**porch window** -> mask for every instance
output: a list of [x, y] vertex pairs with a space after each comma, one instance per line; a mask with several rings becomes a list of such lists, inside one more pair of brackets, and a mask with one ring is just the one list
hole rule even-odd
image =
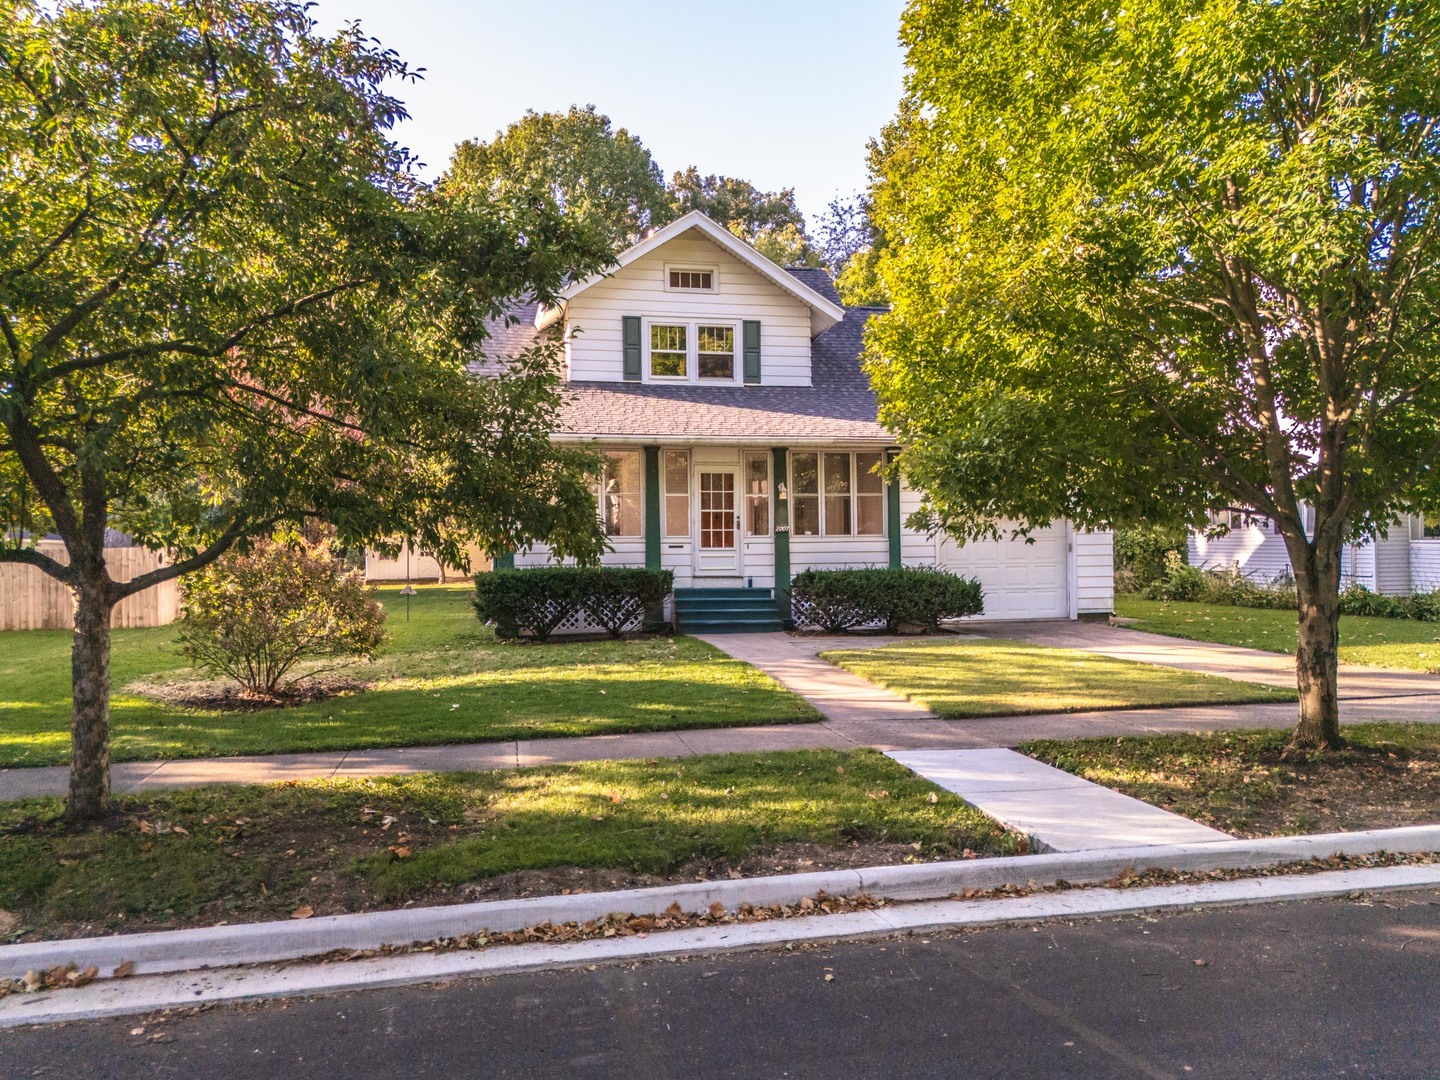
[[687, 377], [688, 370], [687, 325], [661, 324], [650, 324], [650, 373], [652, 378], [683, 379]]
[[770, 534], [770, 494], [769, 459], [767, 453], [746, 453], [745, 460], [745, 527], [747, 536], [766, 536]]
[[820, 535], [820, 508], [818, 458], [816, 453], [794, 453], [792, 457], [790, 502], [791, 510], [791, 531], [793, 535], [809, 536]]
[[663, 455], [664, 527], [664, 534], [668, 537], [688, 537], [690, 532], [689, 455], [685, 451], [666, 450]]
[[733, 382], [735, 377], [735, 350], [734, 345], [735, 331], [733, 326], [713, 326], [701, 325], [697, 327], [698, 373], [700, 379], [719, 379]]
[[607, 451], [597, 492], [600, 516], [606, 535], [613, 537], [638, 537], [642, 536], [641, 483], [641, 455], [639, 451]]
[[845, 453], [825, 453], [823, 457], [824, 471], [824, 531], [826, 535], [850, 535], [852, 531], [851, 500], [853, 487], [851, 475], [852, 455]]
[[856, 535], [877, 536], [884, 534], [886, 510], [885, 501], [885, 483], [879, 471], [882, 461], [881, 453], [856, 453], [854, 457], [855, 469], [855, 513]]

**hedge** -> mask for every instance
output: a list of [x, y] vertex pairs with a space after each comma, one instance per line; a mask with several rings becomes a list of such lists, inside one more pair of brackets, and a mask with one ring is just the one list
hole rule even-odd
[[798, 625], [816, 626], [832, 634], [880, 624], [891, 634], [908, 625], [935, 631], [942, 620], [983, 613], [983, 591], [978, 581], [936, 568], [878, 568], [870, 569], [808, 570], [796, 576], [791, 586], [792, 613]]
[[664, 624], [658, 608], [673, 590], [672, 571], [625, 568], [538, 567], [494, 570], [475, 575], [474, 606], [480, 621], [493, 624], [498, 638], [513, 639], [527, 634], [544, 643], [566, 619], [582, 613], [616, 639], [640, 616], [647, 630]]

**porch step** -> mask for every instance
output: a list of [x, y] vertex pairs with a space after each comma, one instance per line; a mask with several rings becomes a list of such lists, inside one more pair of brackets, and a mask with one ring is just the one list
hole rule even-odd
[[775, 608], [771, 590], [751, 588], [675, 589], [676, 618], [680, 629], [687, 632], [729, 633], [779, 631], [783, 627]]

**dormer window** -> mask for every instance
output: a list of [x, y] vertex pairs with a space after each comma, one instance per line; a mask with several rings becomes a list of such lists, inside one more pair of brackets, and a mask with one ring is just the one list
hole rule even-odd
[[652, 382], [689, 381], [733, 384], [737, 382], [737, 340], [740, 336], [740, 326], [733, 323], [703, 322], [648, 322], [648, 377]]
[[733, 382], [735, 378], [735, 331], [733, 326], [727, 325], [714, 326], [700, 325], [697, 329], [698, 375], [701, 380], [718, 379]]
[[650, 378], [669, 379], [685, 379], [688, 375], [688, 326], [684, 324], [666, 324], [652, 323], [650, 327]]
[[665, 287], [671, 291], [705, 292], [715, 292], [716, 270], [712, 267], [676, 266], [665, 265]]

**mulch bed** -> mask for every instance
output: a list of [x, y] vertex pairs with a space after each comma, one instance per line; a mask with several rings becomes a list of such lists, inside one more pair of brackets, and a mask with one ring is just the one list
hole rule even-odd
[[341, 676], [325, 676], [305, 680], [285, 688], [273, 695], [256, 695], [234, 684], [217, 681], [202, 681], [161, 684], [137, 683], [126, 688], [140, 695], [177, 707], [205, 711], [236, 712], [256, 712], [297, 706], [355, 694], [369, 689], [375, 684], [364, 680]]

